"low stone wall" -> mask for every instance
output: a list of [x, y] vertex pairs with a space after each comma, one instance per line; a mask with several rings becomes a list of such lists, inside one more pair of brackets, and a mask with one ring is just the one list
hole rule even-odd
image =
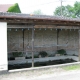
[[[72, 59], [76, 61], [79, 61], [78, 57], [74, 56], [57, 56], [55, 57], [51, 57], [39, 58], [34, 58], [34, 62], [43, 62], [51, 60], [55, 60], [64, 59], [68, 59], [66, 58], [71, 59]], [[12, 65], [15, 64], [19, 64], [28, 63], [32, 63], [32, 59], [20, 59], [22, 60], [18, 59], [20, 60], [16, 59], [18, 60], [14, 60], [7, 62]]]

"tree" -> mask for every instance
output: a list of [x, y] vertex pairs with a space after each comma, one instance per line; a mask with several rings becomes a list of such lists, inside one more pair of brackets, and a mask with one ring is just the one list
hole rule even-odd
[[74, 5], [74, 9], [75, 17], [79, 18], [78, 17], [80, 18], [80, 2], [78, 2], [76, 1]]
[[40, 11], [42, 10], [37, 10], [33, 12], [33, 14], [40, 15], [44, 14]]
[[9, 7], [7, 12], [12, 12], [21, 13], [18, 3], [15, 3], [13, 6]]
[[[62, 15], [65, 16], [69, 17], [73, 15], [73, 7], [69, 5], [65, 6], [62, 6]], [[60, 16], [61, 16], [61, 7], [60, 7], [56, 8], [56, 9], [54, 13], [55, 15]]]
[[[78, 2], [76, 1], [73, 7], [69, 5], [65, 6], [62, 6], [62, 16], [71, 17], [75, 18], [76, 16], [76, 18], [80, 17], [80, 2]], [[54, 15], [61, 16], [61, 5], [59, 8], [58, 6], [55, 10]]]

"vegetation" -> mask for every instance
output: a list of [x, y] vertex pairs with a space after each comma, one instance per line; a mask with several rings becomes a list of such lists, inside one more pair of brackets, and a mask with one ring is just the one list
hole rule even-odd
[[34, 55], [34, 58], [39, 58], [39, 56], [38, 55]]
[[18, 3], [15, 3], [14, 5], [7, 9], [9, 10], [6, 12], [10, 12], [21, 13]]
[[21, 57], [22, 56], [22, 52], [14, 52], [12, 53], [14, 57]]
[[49, 54], [46, 53], [48, 52], [42, 51], [38, 53], [40, 54], [38, 55], [41, 55], [41, 57], [45, 57]]
[[38, 15], [42, 15], [43, 13], [42, 14], [41, 10], [37, 10], [33, 12], [33, 14]]
[[65, 70], [73, 70], [80, 69], [80, 64], [78, 65], [66, 66], [62, 68]]
[[64, 55], [66, 55], [66, 51], [63, 49], [59, 49], [61, 50], [57, 50], [57, 54]]
[[[74, 3], [74, 6], [66, 5], [68, 6], [62, 6], [62, 15], [68, 17], [76, 18], [80, 18], [80, 2], [75, 1], [77, 2]], [[61, 6], [60, 6], [56, 8], [54, 14], [54, 15], [59, 16], [61, 16]]]

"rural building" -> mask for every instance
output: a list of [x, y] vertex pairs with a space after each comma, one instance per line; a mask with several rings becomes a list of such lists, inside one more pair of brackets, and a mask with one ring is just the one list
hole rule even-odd
[[[4, 70], [8, 70], [8, 64], [13, 63], [14, 63], [15, 60], [13, 60], [13, 62], [8, 59], [8, 58], [13, 57], [13, 55], [12, 53], [18, 52], [22, 53], [21, 55], [25, 57], [26, 56], [32, 57], [31, 62], [33, 67], [34, 65], [34, 60], [35, 62], [34, 56], [38, 55], [40, 51], [46, 51], [48, 54], [48, 56], [55, 55], [55, 53], [57, 50], [64, 49], [69, 56], [74, 56], [74, 55], [78, 57], [77, 61], [79, 61], [80, 59], [80, 27], [80, 19], [67, 18], [63, 17], [50, 16], [44, 15], [38, 15], [26, 14], [16, 13], [0, 12], [0, 38], [1, 36], [0, 43], [0, 71]], [[24, 61], [27, 62], [26, 58]], [[22, 61], [17, 61], [20, 62]]]

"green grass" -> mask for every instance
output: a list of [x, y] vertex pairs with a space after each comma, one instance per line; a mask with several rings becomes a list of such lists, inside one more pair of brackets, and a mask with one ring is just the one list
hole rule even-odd
[[80, 69], [80, 63], [79, 65], [75, 65], [63, 67], [64, 70], [73, 70]]

